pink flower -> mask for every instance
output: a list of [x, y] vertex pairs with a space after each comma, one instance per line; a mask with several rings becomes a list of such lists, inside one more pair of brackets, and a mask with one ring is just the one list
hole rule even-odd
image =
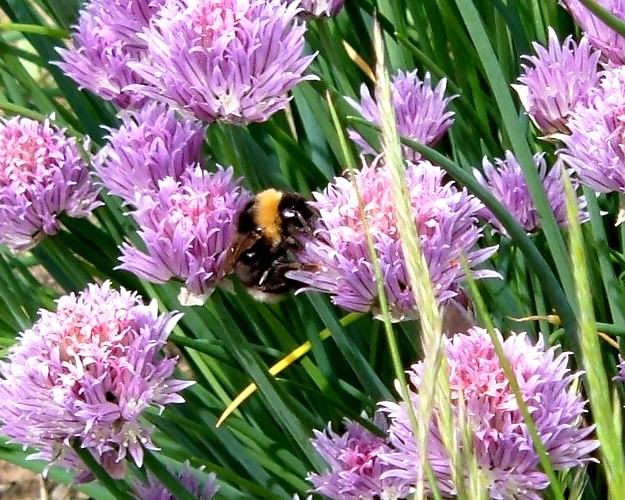
[[[474, 168], [474, 175], [508, 210], [528, 233], [539, 230], [540, 226], [540, 220], [538, 212], [526, 182], [524, 174], [515, 156], [510, 151], [506, 151], [504, 159], [495, 159], [494, 165], [484, 157], [483, 164], [483, 174]], [[562, 176], [562, 161], [558, 159], [548, 172], [543, 154], [535, 154], [534, 160], [546, 194], [557, 223], [561, 226], [568, 226], [568, 217], [566, 211], [566, 201]], [[505, 235], [507, 232], [490, 210], [484, 207], [480, 213], [496, 230]], [[589, 215], [586, 209], [586, 200], [583, 195], [578, 198], [578, 206], [580, 213], [580, 223], [589, 220]], [[574, 188], [578, 187], [578, 179], [571, 179]]]
[[147, 57], [147, 46], [138, 36], [148, 25], [151, 18], [166, 0], [91, 0], [81, 12], [78, 23], [72, 37], [73, 48], [67, 49], [57, 49], [63, 60], [56, 63], [66, 74], [80, 85], [106, 100], [110, 100], [120, 107], [141, 107], [145, 97], [127, 89], [128, 84], [145, 83], [129, 65], [130, 61], [138, 61]]
[[[592, 13], [578, 0], [562, 0], [563, 5], [569, 10], [571, 14], [583, 30], [584, 34], [595, 48], [600, 50], [602, 58], [617, 65], [625, 64], [625, 38], [619, 34], [600, 20]], [[597, 3], [622, 20], [625, 20], [625, 0], [597, 0]]]
[[94, 159], [94, 167], [102, 182], [111, 194], [119, 196], [127, 203], [133, 203], [137, 194], [146, 191], [156, 191], [158, 182], [168, 176], [178, 181], [187, 170], [191, 170], [200, 161], [205, 130], [201, 123], [194, 120], [177, 117], [173, 109], [158, 103], [151, 103], [136, 111], [126, 110], [121, 113], [122, 123], [118, 129], [109, 129], [108, 144], [101, 149]]
[[[474, 327], [465, 334], [458, 334], [446, 341], [446, 353], [449, 369], [449, 381], [453, 414], [458, 418], [462, 407], [472, 434], [471, 443], [465, 444], [459, 422], [456, 439], [461, 450], [469, 446], [473, 449], [490, 499], [542, 499], [538, 492], [548, 487], [548, 478], [542, 470], [527, 426], [523, 419], [490, 337], [485, 329]], [[519, 384], [523, 398], [537, 427], [538, 434], [555, 469], [566, 470], [594, 460], [589, 454], [600, 445], [598, 441], [588, 438], [595, 426], [583, 427], [585, 404], [574, 383], [581, 373], [571, 373], [566, 364], [570, 353], [556, 354], [556, 348], [547, 348], [542, 338], [533, 344], [525, 333], [512, 333], [503, 342], [504, 351]], [[381, 458], [391, 469], [385, 474], [389, 477], [415, 481], [420, 473], [421, 454], [426, 453], [441, 492], [447, 498], [453, 497], [458, 489], [452, 478], [451, 463], [442, 439], [436, 414], [429, 423], [429, 437], [425, 451], [418, 449], [409, 422], [405, 403], [385, 402], [381, 404], [391, 421], [389, 429], [390, 443], [395, 450]], [[417, 407], [424, 366], [420, 361], [409, 370], [412, 404]]]
[[[10, 349], [7, 362], [0, 362], [0, 431], [14, 442], [37, 449], [29, 458], [40, 459], [69, 468], [85, 470], [71, 446], [74, 440], [88, 450], [113, 477], [123, 477], [125, 469], [124, 458], [129, 454], [138, 466], [142, 465], [144, 448], [158, 450], [151, 439], [152, 430], [140, 417], [148, 407], [156, 407], [162, 412], [166, 404], [184, 402], [178, 392], [193, 383], [172, 378], [177, 358], [161, 357], [160, 351], [180, 316], [174, 312], [159, 315], [156, 301], [145, 306], [136, 294], [123, 290], [111, 290], [109, 281], [101, 285], [91, 285], [81, 293], [63, 296], [57, 302], [56, 312], [42, 310], [38, 321], [21, 335], [18, 342]], [[80, 479], [87, 479], [90, 474], [84, 473]]]
[[557, 138], [563, 142], [565, 147], [558, 151], [559, 156], [575, 171], [582, 183], [600, 192], [625, 192], [625, 66], [607, 69], [601, 73], [600, 85], [591, 91], [586, 101], [578, 104], [571, 115], [568, 124], [571, 134], [558, 134]]
[[[390, 499], [398, 498], [408, 494], [410, 489], [409, 482], [391, 478], [384, 478], [384, 473], [388, 470], [388, 466], [380, 461], [379, 456], [391, 452], [387, 438], [378, 436], [355, 421], [345, 419], [346, 431], [341, 434], [335, 433], [330, 426], [322, 432], [314, 430], [315, 437], [312, 441], [313, 446], [329, 465], [330, 469], [320, 474], [312, 473], [306, 479], [315, 486], [315, 492], [336, 500], [359, 500], [379, 498]], [[386, 433], [387, 428], [386, 421], [383, 415], [378, 413], [372, 422]]]
[[238, 186], [240, 181], [233, 179], [233, 169], [208, 172], [197, 166], [181, 176], [179, 181], [169, 176], [158, 182], [156, 191], [139, 193], [132, 204], [138, 208], [131, 214], [140, 227], [139, 233], [145, 244], [146, 250], [142, 251], [126, 243], [122, 245], [121, 267], [153, 283], [162, 283], [174, 278], [184, 281], [186, 290], [199, 300], [208, 296], [226, 274], [226, 261], [236, 233], [235, 222], [236, 218], [249, 199], [249, 194]]
[[[322, 193], [314, 193], [315, 202], [310, 203], [320, 214], [315, 233], [316, 237], [307, 242], [297, 260], [312, 265], [310, 269], [290, 271], [288, 277], [306, 284], [306, 288], [330, 294], [334, 303], [350, 311], [379, 313], [378, 293], [354, 185], [347, 177], [336, 177]], [[483, 249], [475, 247], [482, 236], [477, 224], [477, 214], [483, 206], [479, 200], [453, 183], [444, 181], [444, 171], [428, 162], [423, 161], [416, 164], [406, 163], [406, 177], [415, 226], [439, 303], [444, 304], [456, 296], [464, 274], [460, 261], [461, 255], [466, 256], [470, 266], [474, 267], [485, 261], [496, 251], [496, 246]], [[364, 212], [380, 263], [386, 292], [393, 317], [398, 321], [416, 317], [418, 313], [413, 292], [410, 286], [396, 221], [390, 173], [380, 156], [369, 165], [363, 162], [364, 166], [355, 173], [357, 185], [363, 200]], [[497, 273], [486, 270], [474, 270], [474, 278], [499, 277]]]
[[0, 243], [6, 244], [14, 250], [25, 250], [36, 244], [43, 236], [55, 234], [60, 228], [58, 217], [64, 213], [71, 217], [87, 217], [101, 203], [97, 201], [98, 191], [91, 180], [87, 166], [80, 154], [75, 140], [66, 136], [64, 131], [50, 125], [48, 120], [42, 123], [23, 117], [15, 117], [0, 121]]
[[146, 81], [146, 85], [133, 85], [128, 88], [150, 98], [168, 103], [207, 122], [222, 121], [233, 123], [261, 122], [285, 107], [289, 99], [287, 93], [299, 82], [318, 78], [302, 75], [315, 56], [303, 56], [305, 25], [297, 22], [297, 15], [301, 10], [296, 3], [287, 5], [283, 0], [203, 0], [199, 1], [171, 0], [155, 16], [143, 38], [148, 47], [148, 61], [131, 63], [131, 67]]
[[[432, 86], [430, 74], [426, 73], [423, 81], [419, 78], [416, 70], [410, 73], [400, 71], [393, 77], [392, 86], [392, 99], [396, 117], [397, 127], [399, 134], [422, 144], [430, 146], [436, 144], [442, 137], [453, 123], [453, 112], [447, 110], [452, 97], [445, 98], [446, 79], [441, 79], [436, 87]], [[376, 101], [371, 95], [365, 84], [361, 86], [361, 102], [346, 97], [347, 101], [366, 119], [375, 124], [380, 125], [380, 112]], [[375, 152], [367, 142], [354, 130], [349, 130], [349, 136], [361, 149], [364, 154], [374, 154]], [[407, 146], [403, 147], [405, 158], [415, 162], [421, 158], [420, 154]]]
[[518, 93], [522, 104], [527, 113], [538, 128], [546, 135], [556, 132], [568, 133], [567, 121], [576, 104], [585, 100], [589, 92], [599, 82], [598, 67], [600, 52], [592, 50], [587, 38], [583, 38], [578, 45], [569, 35], [561, 45], [554, 30], [549, 27], [549, 43], [547, 49], [534, 42], [533, 46], [537, 56], [523, 56], [531, 65], [522, 65], [523, 72], [519, 79], [520, 84], [512, 85]]

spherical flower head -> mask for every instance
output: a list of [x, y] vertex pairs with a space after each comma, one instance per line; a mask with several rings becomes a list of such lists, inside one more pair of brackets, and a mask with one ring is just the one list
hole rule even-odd
[[305, 18], [325, 18], [332, 17], [338, 14], [343, 7], [345, 0], [302, 0], [299, 5], [303, 10], [301, 16]]
[[136, 194], [147, 190], [155, 192], [159, 180], [170, 177], [178, 181], [186, 170], [199, 161], [202, 153], [204, 129], [200, 122], [184, 118], [178, 118], [174, 110], [160, 103], [151, 103], [136, 111], [127, 110], [121, 113], [122, 123], [118, 129], [109, 129], [108, 144], [94, 157], [94, 166], [103, 184], [109, 192], [122, 198], [127, 203], [131, 203], [135, 200]]
[[[174, 474], [183, 488], [193, 496], [196, 500], [210, 500], [216, 493], [219, 488], [215, 483], [216, 477], [215, 473], [208, 474], [203, 481], [198, 478], [197, 472], [192, 469], [188, 461], [186, 461], [182, 469]], [[148, 480], [147, 484], [140, 483], [135, 485], [135, 498], [138, 500], [176, 500], [177, 497], [172, 494], [155, 476], [148, 472]]]
[[239, 124], [265, 121], [274, 113], [284, 108], [289, 100], [288, 91], [301, 81], [315, 79], [312, 75], [304, 77], [303, 73], [315, 56], [303, 56], [305, 25], [296, 21], [300, 9], [297, 2], [288, 4], [281, 0], [203, 0], [199, 1], [171, 0], [154, 18], [144, 37], [149, 49], [149, 63], [130, 64], [149, 84], [129, 87], [155, 100], [167, 102], [207, 122], [222, 121]]
[[0, 244], [6, 244], [15, 251], [28, 249], [34, 245], [45, 235], [55, 234], [60, 228], [58, 217], [64, 213], [71, 217], [86, 217], [101, 203], [96, 201], [98, 191], [91, 181], [88, 169], [78, 150], [75, 139], [67, 137], [64, 131], [50, 125], [48, 119], [42, 123], [21, 116], [0, 121]]
[[182, 175], [179, 181], [169, 177], [158, 182], [158, 191], [139, 194], [133, 203], [137, 208], [132, 215], [140, 227], [139, 234], [147, 248], [144, 252], [126, 243], [122, 244], [121, 268], [154, 283], [163, 283], [174, 277], [185, 282], [186, 291], [190, 292], [192, 301], [185, 305], [202, 303], [226, 274], [228, 252], [234, 240], [236, 218], [250, 198], [248, 193], [240, 189], [238, 180], [233, 179], [233, 170], [220, 168], [214, 173], [205, 171], [198, 166]]
[[[334, 303], [350, 311], [379, 313], [379, 302], [373, 266], [369, 253], [355, 187], [346, 177], [338, 177], [321, 193], [314, 193], [315, 200], [312, 204], [320, 215], [315, 232], [316, 237], [306, 242], [298, 260], [311, 266], [287, 273], [289, 277], [307, 284], [306, 288], [331, 294]], [[481, 236], [481, 231], [477, 226], [477, 215], [482, 206], [481, 202], [463, 189], [459, 189], [451, 182], [443, 183], [444, 170], [424, 161], [417, 164], [406, 163], [406, 178], [415, 226], [438, 301], [441, 305], [456, 297], [460, 280], [464, 278], [460, 256], [465, 255], [471, 267], [483, 262], [496, 251], [496, 247], [474, 249]], [[413, 292], [411, 288], [396, 221], [396, 208], [389, 169], [382, 162], [382, 157], [377, 157], [371, 165], [364, 164], [363, 168], [355, 173], [355, 182], [362, 198], [364, 213], [380, 264], [386, 293], [393, 317], [398, 321], [418, 316]], [[474, 278], [499, 277], [496, 273], [484, 270], [473, 272]]]
[[[465, 445], [460, 420], [457, 426], [458, 448], [472, 447], [489, 499], [540, 499], [539, 491], [548, 487], [550, 481], [540, 467], [539, 459], [509, 383], [497, 356], [490, 336], [485, 329], [474, 327], [465, 334], [458, 334], [446, 341], [445, 353], [449, 367], [449, 382], [453, 416], [458, 419], [463, 413], [471, 430], [472, 442]], [[567, 367], [568, 353], [557, 354], [556, 348], [547, 348], [541, 336], [534, 345], [525, 333], [512, 333], [504, 341], [497, 332], [528, 409], [536, 426], [538, 434], [555, 469], [566, 470], [593, 460], [588, 454], [599, 446], [598, 441], [588, 438], [595, 426], [583, 427], [584, 402], [577, 390], [576, 380], [581, 373], [571, 373]], [[429, 424], [430, 433], [425, 451], [418, 449], [409, 422], [405, 403], [386, 402], [381, 404], [391, 420], [389, 429], [390, 443], [396, 450], [381, 458], [393, 468], [386, 474], [395, 477], [414, 480], [422, 474], [419, 468], [423, 451], [431, 463], [438, 486], [444, 497], [453, 497], [457, 491], [452, 476], [452, 467], [442, 439], [437, 416], [433, 416]], [[411, 401], [414, 406], [419, 406], [419, 391], [424, 374], [424, 363], [420, 362], [411, 367], [409, 373], [411, 385]]]
[[124, 476], [124, 459], [129, 454], [138, 466], [142, 465], [144, 448], [157, 450], [151, 439], [151, 430], [139, 417], [150, 407], [157, 407], [161, 412], [167, 404], [184, 402], [178, 392], [192, 383], [173, 379], [176, 358], [162, 358], [159, 353], [180, 316], [174, 312], [159, 315], [156, 302], [145, 305], [134, 292], [111, 289], [108, 281], [100, 286], [93, 284], [80, 293], [63, 296], [57, 302], [57, 312], [42, 310], [36, 323], [20, 335], [19, 340], [9, 351], [8, 360], [0, 364], [0, 395], [4, 403], [0, 406], [0, 432], [15, 442], [38, 450], [28, 458], [45, 460], [69, 468], [84, 468], [71, 446], [74, 441], [88, 451], [115, 477]]
[[137, 35], [148, 26], [150, 18], [166, 0], [92, 0], [81, 12], [72, 40], [73, 47], [69, 49], [57, 49], [63, 61], [55, 63], [82, 88], [86, 88], [102, 98], [108, 100], [121, 107], [140, 107], [146, 99], [144, 97], [124, 88], [129, 84], [146, 83], [127, 65], [131, 61], [137, 61], [146, 57], [148, 47]]
[[578, 104], [571, 115], [569, 121], [570, 134], [558, 134], [557, 138], [566, 146], [558, 152], [560, 157], [575, 171], [582, 183], [599, 192], [615, 192], [625, 193], [625, 91], [625, 67], [607, 69], [601, 73], [600, 85], [589, 93], [588, 102]]
[[[453, 123], [453, 112], [447, 110], [449, 103], [454, 97], [445, 98], [446, 79], [441, 79], [437, 86], [433, 88], [430, 74], [426, 73], [423, 81], [418, 77], [416, 70], [410, 73], [400, 71], [392, 78], [392, 100], [399, 134], [422, 144], [429, 146], [436, 144], [442, 137]], [[361, 87], [361, 98], [360, 103], [346, 96], [346, 100], [366, 119], [377, 125], [381, 124], [380, 111], [377, 103], [364, 83]], [[375, 154], [375, 152], [362, 136], [353, 130], [349, 130], [349, 137], [361, 148], [361, 152], [367, 154]], [[404, 157], [412, 161], [416, 161], [421, 158], [420, 154], [407, 146], [403, 146]]]
[[547, 135], [557, 132], [568, 133], [567, 121], [570, 113], [577, 103], [585, 99], [591, 88], [597, 85], [599, 78], [597, 67], [601, 53], [592, 49], [586, 37], [582, 38], [578, 46], [569, 35], [561, 45], [554, 30], [549, 27], [549, 43], [547, 49], [536, 42], [532, 43], [537, 56], [523, 56], [531, 65], [522, 65], [523, 73], [518, 79], [521, 84], [511, 85], [518, 92], [522, 105], [538, 129]]
[[[504, 160], [495, 158], [495, 166], [485, 157], [483, 161], [483, 174], [474, 168], [474, 174], [478, 181], [492, 193], [508, 210], [522, 227], [529, 233], [536, 231], [540, 228], [540, 221], [538, 211], [533, 200], [520, 165], [512, 152], [506, 151]], [[568, 225], [568, 218], [566, 210], [566, 199], [562, 177], [562, 163], [559, 159], [548, 172], [544, 154], [535, 154], [534, 160], [545, 191], [557, 223], [563, 227]], [[508, 233], [490, 210], [484, 207], [480, 213], [498, 231], [504, 235]], [[585, 222], [590, 219], [586, 207], [586, 201], [584, 196], [579, 196], [578, 201], [578, 207], [580, 211], [580, 222]], [[577, 179], [571, 179], [574, 189], [578, 187]]]
[[[306, 479], [315, 486], [315, 492], [336, 500], [372, 500], [379, 498], [388, 500], [403, 497], [410, 492], [410, 484], [406, 481], [392, 477], [383, 478], [384, 473], [388, 470], [388, 466], [380, 461], [379, 456], [392, 452], [385, 437], [380, 437], [357, 422], [345, 419], [344, 423], [346, 430], [343, 434], [334, 433], [330, 423], [324, 431], [314, 430], [315, 437], [312, 441], [313, 446], [329, 465], [329, 470], [320, 474], [310, 473]], [[372, 421], [381, 431], [386, 432], [387, 428], [386, 419], [379, 412]]]
[[[592, 13], [578, 0], [562, 0], [562, 3], [580, 26], [593, 47], [600, 50], [602, 58], [617, 65], [625, 64], [625, 38], [609, 27]], [[625, 0], [597, 0], [598, 4], [622, 20], [625, 20]]]

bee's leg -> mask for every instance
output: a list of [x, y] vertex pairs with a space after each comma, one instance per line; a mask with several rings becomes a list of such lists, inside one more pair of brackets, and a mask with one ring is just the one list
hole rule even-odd
[[303, 247], [302, 243], [296, 237], [292, 236], [287, 236], [284, 240], [285, 244], [284, 246], [288, 248], [288, 250], [296, 252], [300, 251], [304, 248]]
[[271, 268], [266, 270], [261, 277], [258, 284], [258, 288], [264, 292], [274, 294], [280, 294], [301, 286], [301, 283], [290, 279], [285, 276], [287, 272], [291, 271], [304, 269], [309, 270], [316, 270], [316, 266], [309, 265], [296, 262], [283, 262], [277, 261]]

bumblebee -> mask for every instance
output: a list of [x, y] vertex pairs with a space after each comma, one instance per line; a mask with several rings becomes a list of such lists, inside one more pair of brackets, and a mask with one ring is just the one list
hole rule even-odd
[[238, 216], [236, 223], [237, 235], [228, 255], [228, 270], [235, 274], [255, 299], [270, 302], [299, 285], [285, 276], [288, 271], [311, 267], [297, 261], [296, 253], [302, 249], [301, 236], [312, 234], [312, 225], [318, 216], [317, 210], [311, 207], [305, 198], [296, 193], [282, 192], [275, 189], [268, 189], [259, 193], [247, 203]]

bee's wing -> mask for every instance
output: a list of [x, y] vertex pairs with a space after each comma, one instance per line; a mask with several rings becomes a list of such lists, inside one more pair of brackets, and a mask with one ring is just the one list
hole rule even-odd
[[229, 274], [234, 271], [237, 262], [243, 253], [252, 247], [258, 240], [259, 236], [255, 234], [238, 234], [233, 243], [228, 250], [228, 254], [225, 265], [225, 273]]

